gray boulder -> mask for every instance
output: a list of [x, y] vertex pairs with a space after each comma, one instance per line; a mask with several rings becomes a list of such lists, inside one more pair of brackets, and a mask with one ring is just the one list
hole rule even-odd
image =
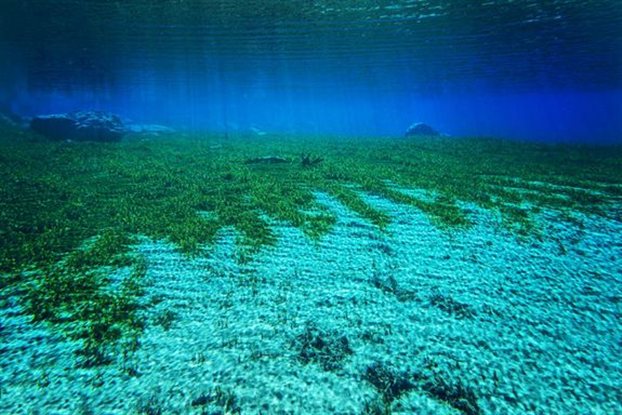
[[0, 113], [0, 127], [2, 128], [13, 129], [17, 129], [18, 125], [13, 119], [6, 115], [2, 113]]
[[247, 164], [270, 164], [289, 163], [289, 160], [279, 156], [264, 156], [260, 157], [252, 158], [245, 160], [246, 165]]
[[406, 137], [419, 136], [438, 136], [441, 134], [430, 126], [422, 122], [418, 122], [411, 125], [407, 130], [405, 134]]
[[0, 140], [4, 140], [6, 139], [10, 140], [22, 135], [23, 133], [18, 123], [10, 116], [0, 112]]
[[119, 141], [128, 132], [119, 116], [111, 113], [100, 111], [77, 111], [63, 114], [55, 114], [38, 116], [33, 118], [30, 124], [31, 129], [53, 140], [89, 141], [108, 142]]
[[128, 132], [140, 134], [151, 135], [156, 136], [175, 133], [175, 130], [169, 127], [157, 124], [135, 124], [127, 124], [127, 128]]

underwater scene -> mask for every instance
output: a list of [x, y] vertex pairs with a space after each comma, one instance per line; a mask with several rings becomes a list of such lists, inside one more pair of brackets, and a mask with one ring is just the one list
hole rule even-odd
[[3, 0], [0, 5], [0, 415], [328, 414], [359, 415], [622, 414], [622, 4], [617, 0], [126, 0]]

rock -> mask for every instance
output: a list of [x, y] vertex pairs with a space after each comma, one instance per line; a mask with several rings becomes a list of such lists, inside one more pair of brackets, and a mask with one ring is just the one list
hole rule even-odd
[[438, 136], [441, 134], [430, 126], [422, 122], [418, 122], [411, 125], [407, 130], [405, 134], [406, 137], [419, 136]]
[[0, 109], [0, 125], [14, 129], [21, 130], [29, 130], [30, 124], [32, 117], [17, 114], [10, 110], [7, 111]]
[[282, 157], [276, 156], [261, 156], [263, 157], [252, 158], [245, 161], [246, 164], [270, 164], [289, 163], [289, 160]]
[[9, 115], [0, 112], [0, 140], [14, 140], [18, 138], [23, 136], [23, 132], [18, 123]]
[[156, 136], [173, 133], [175, 133], [175, 130], [169, 127], [161, 125], [155, 124], [127, 124], [126, 128], [127, 128], [128, 132], [144, 134]]
[[18, 128], [18, 124], [12, 119], [8, 116], [2, 113], [0, 113], [0, 128], [7, 129], [16, 129]]
[[106, 142], [118, 141], [127, 133], [127, 129], [124, 125], [119, 116], [111, 113], [99, 111], [77, 111], [69, 113], [45, 115], [34, 117], [30, 124], [31, 129], [53, 140], [91, 141]]
[[264, 131], [254, 126], [250, 128], [250, 130], [251, 132], [258, 136], [265, 136], [267, 133]]
[[65, 115], [57, 114], [55, 115], [47, 115], [34, 117], [31, 121], [31, 129], [49, 138], [57, 140], [69, 139], [76, 127], [76, 122]]
[[32, 135], [27, 133], [23, 125], [26, 120], [25, 117], [21, 117], [11, 112], [0, 112], [0, 140], [17, 141], [25, 141], [29, 142], [33, 141]]

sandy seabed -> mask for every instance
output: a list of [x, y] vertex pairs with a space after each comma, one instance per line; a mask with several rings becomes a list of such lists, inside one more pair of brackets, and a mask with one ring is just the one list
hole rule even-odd
[[521, 240], [504, 229], [497, 214], [467, 205], [474, 226], [466, 230], [441, 231], [420, 211], [369, 195], [365, 198], [375, 207], [388, 212], [394, 220], [383, 233], [323, 193], [316, 197], [339, 218], [333, 230], [318, 242], [309, 241], [299, 230], [282, 223], [272, 223], [279, 242], [242, 263], [233, 230], [221, 233], [218, 243], [196, 258], [185, 257], [168, 243], [144, 240], [135, 248], [148, 262], [144, 300], [146, 328], [137, 351], [103, 367], [78, 368], [74, 352], [80, 347], [22, 314], [17, 299], [5, 293], [7, 307], [0, 311], [0, 414], [366, 414], [389, 408], [395, 414], [622, 414], [622, 222], [575, 213], [582, 226], [561, 222], [555, 213], [543, 211], [538, 218], [542, 237]]

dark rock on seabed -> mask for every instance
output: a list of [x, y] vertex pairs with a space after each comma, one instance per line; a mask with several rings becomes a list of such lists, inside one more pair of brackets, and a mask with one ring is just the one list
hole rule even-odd
[[151, 136], [158, 136], [166, 134], [170, 134], [175, 132], [175, 130], [169, 127], [157, 124], [134, 124], [126, 121], [127, 132], [143, 134]]
[[0, 112], [0, 126], [5, 127], [14, 128], [18, 128], [18, 124], [9, 116], [5, 114]]
[[278, 156], [261, 156], [263, 157], [250, 158], [246, 160], [245, 161], [246, 164], [271, 164], [288, 163], [289, 161], [288, 159]]
[[53, 140], [91, 141], [108, 142], [120, 141], [127, 131], [120, 117], [111, 113], [100, 111], [77, 111], [69, 113], [44, 115], [33, 118], [30, 125], [31, 129]]
[[407, 130], [405, 134], [406, 137], [419, 136], [438, 136], [441, 134], [430, 126], [422, 122], [418, 122], [411, 125]]

